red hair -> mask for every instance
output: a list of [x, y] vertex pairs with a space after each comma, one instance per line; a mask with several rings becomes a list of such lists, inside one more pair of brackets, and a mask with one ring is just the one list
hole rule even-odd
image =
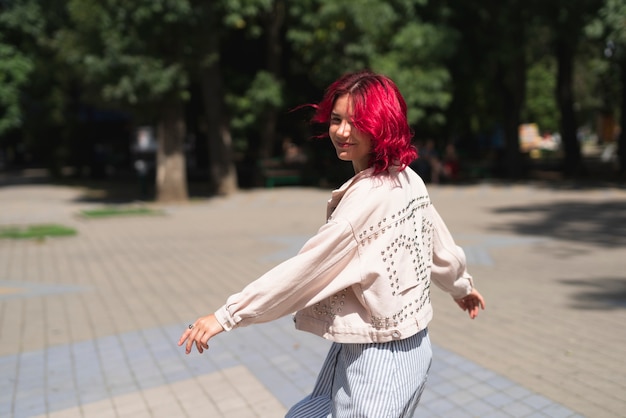
[[395, 83], [388, 77], [367, 70], [358, 72], [345, 74], [328, 87], [320, 103], [314, 106], [316, 111], [311, 121], [316, 123], [329, 124], [333, 108], [337, 99], [345, 95], [350, 95], [353, 105], [352, 125], [357, 129], [370, 136], [373, 146], [369, 166], [374, 168], [374, 174], [379, 173], [388, 169], [392, 166], [398, 166], [401, 171], [417, 158], [417, 152], [411, 141], [413, 133], [407, 122], [407, 105]]

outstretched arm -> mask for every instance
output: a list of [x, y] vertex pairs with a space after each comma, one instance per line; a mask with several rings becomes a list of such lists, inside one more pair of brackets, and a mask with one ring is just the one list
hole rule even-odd
[[454, 299], [460, 308], [468, 312], [471, 319], [474, 319], [478, 314], [480, 309], [485, 310], [485, 304], [484, 299], [480, 293], [474, 288], [469, 295], [459, 299]]
[[341, 222], [329, 222], [322, 226], [316, 235], [309, 239], [297, 255], [281, 263], [248, 285], [241, 291], [230, 296], [224, 305], [211, 314], [199, 318], [184, 331], [179, 340], [178, 346], [185, 345], [187, 354], [191, 352], [194, 342], [199, 353], [208, 349], [208, 339], [224, 331], [229, 331], [236, 327], [271, 321], [296, 311], [318, 299], [330, 296], [351, 285], [356, 276], [346, 276], [346, 281], [336, 280], [336, 272], [342, 270], [352, 259], [351, 254], [357, 250], [351, 226], [346, 221]]

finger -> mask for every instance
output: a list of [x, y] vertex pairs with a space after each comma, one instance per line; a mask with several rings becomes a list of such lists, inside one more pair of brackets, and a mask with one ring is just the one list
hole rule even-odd
[[186, 352], [188, 355], [191, 351], [192, 346], [194, 342], [195, 337], [196, 336], [192, 335], [196, 333], [194, 331], [189, 337], [186, 344]]
[[208, 341], [210, 338], [210, 337], [209, 333], [205, 333], [205, 334], [200, 340], [200, 341], [205, 349], [208, 349]]
[[178, 346], [184, 345], [183, 344], [188, 337], [191, 331], [192, 330], [186, 330], [181, 336], [178, 342]]

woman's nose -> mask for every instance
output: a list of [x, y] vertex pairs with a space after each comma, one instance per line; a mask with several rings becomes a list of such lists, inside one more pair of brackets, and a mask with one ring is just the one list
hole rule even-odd
[[344, 136], [344, 137], [348, 137], [350, 134], [351, 127], [349, 122], [347, 121], [342, 121], [340, 125], [338, 130], [338, 134]]

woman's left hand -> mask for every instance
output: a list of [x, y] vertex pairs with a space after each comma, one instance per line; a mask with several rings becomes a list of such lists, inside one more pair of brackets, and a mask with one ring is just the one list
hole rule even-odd
[[468, 312], [471, 319], [474, 319], [478, 314], [480, 309], [485, 310], [485, 304], [484, 299], [480, 293], [475, 289], [473, 289], [470, 294], [460, 299], [455, 299], [455, 301], [459, 306], [462, 309]]
[[199, 353], [203, 353], [203, 351], [209, 348], [208, 344], [208, 340], [214, 336], [224, 331], [223, 327], [216, 319], [214, 313], [206, 316], [198, 318], [194, 323], [189, 325], [188, 329], [184, 332], [179, 340], [178, 345], [181, 346], [186, 343], [186, 355], [191, 352], [194, 342]]

